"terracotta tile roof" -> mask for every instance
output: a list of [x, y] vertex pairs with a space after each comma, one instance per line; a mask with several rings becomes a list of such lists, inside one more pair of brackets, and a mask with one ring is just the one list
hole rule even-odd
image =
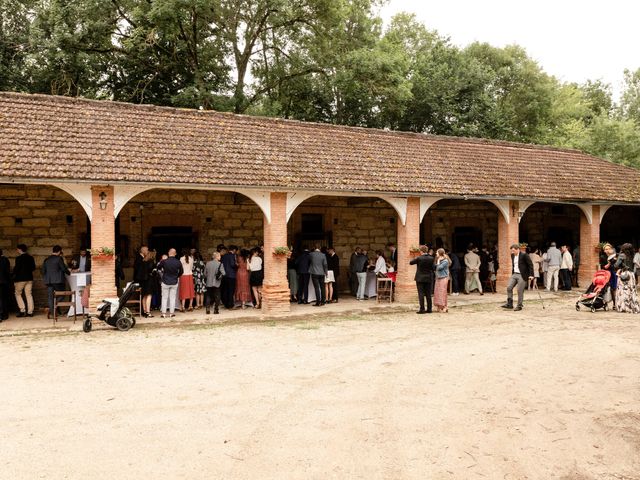
[[529, 198], [565, 201], [640, 202], [640, 170], [619, 166], [577, 151], [504, 142], [407, 133], [309, 123], [271, 118], [40, 95], [0, 93], [0, 179], [80, 180], [84, 181], [200, 185], [336, 192], [397, 193], [478, 197]]

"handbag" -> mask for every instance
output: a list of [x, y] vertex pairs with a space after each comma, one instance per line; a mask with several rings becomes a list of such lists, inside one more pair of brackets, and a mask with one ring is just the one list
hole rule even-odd
[[221, 268], [222, 264], [219, 264], [219, 266], [215, 274], [215, 278], [216, 280], [220, 280], [221, 279], [223, 275], [222, 276]]

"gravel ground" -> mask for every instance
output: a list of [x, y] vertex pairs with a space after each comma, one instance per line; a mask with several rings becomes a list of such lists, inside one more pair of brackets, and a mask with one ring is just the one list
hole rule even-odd
[[576, 312], [570, 299], [546, 302], [546, 310], [532, 300], [522, 312], [503, 312], [494, 305], [465, 306], [441, 315], [390, 314], [352, 315], [321, 319], [230, 325], [185, 325], [174, 328], [137, 328], [125, 333], [109, 330], [0, 337], [0, 479], [70, 478], [177, 479], [404, 479], [640, 479], [640, 315]]

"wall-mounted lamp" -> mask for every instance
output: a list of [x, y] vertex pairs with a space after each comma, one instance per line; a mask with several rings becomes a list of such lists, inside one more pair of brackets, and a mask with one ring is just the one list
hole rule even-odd
[[100, 201], [99, 203], [101, 211], [102, 210], [106, 210], [107, 206], [107, 195], [105, 192], [101, 192], [99, 195]]

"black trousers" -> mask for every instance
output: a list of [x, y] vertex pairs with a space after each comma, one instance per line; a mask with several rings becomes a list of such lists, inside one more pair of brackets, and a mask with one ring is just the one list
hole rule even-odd
[[424, 299], [426, 298], [427, 307], [426, 309], [427, 313], [432, 311], [432, 299], [431, 295], [432, 287], [432, 282], [416, 282], [419, 300], [420, 310], [425, 311]]
[[569, 269], [560, 269], [559, 274], [560, 272], [560, 278], [562, 282], [562, 290], [571, 290], [572, 283], [571, 280], [571, 273]]
[[316, 297], [316, 304], [322, 303], [322, 304], [326, 303], [326, 294], [324, 286], [324, 282], [325, 276], [323, 275], [317, 275], [313, 274], [315, 275], [311, 275]]
[[8, 319], [10, 305], [9, 302], [9, 290], [10, 284], [0, 284], [0, 320]]
[[[54, 311], [54, 291], [65, 291], [65, 286], [64, 282], [59, 284], [47, 284], [48, 290], [48, 305], [51, 316], [53, 317]], [[68, 299], [65, 297], [60, 297], [59, 300], [61, 301], [65, 301]]]
[[222, 279], [221, 290], [222, 288], [222, 302], [226, 308], [233, 308], [235, 303], [234, 299], [236, 283], [236, 278], [229, 278], [225, 275]]
[[298, 275], [298, 291], [297, 293], [298, 303], [304, 303], [308, 302], [308, 289], [310, 278], [310, 273], [302, 273]]
[[205, 308], [208, 310], [211, 304], [214, 303], [214, 311], [218, 311], [219, 307], [221, 303], [221, 294], [220, 287], [206, 287], [205, 300]]
[[459, 270], [453, 271], [452, 269], [450, 279], [451, 277], [452, 291], [454, 293], [459, 293], [460, 289], [459, 284]]
[[339, 296], [339, 294], [338, 289], [339, 291], [338, 284], [338, 277], [335, 277], [335, 281], [333, 285], [332, 298], [327, 300], [333, 300], [337, 301]]

